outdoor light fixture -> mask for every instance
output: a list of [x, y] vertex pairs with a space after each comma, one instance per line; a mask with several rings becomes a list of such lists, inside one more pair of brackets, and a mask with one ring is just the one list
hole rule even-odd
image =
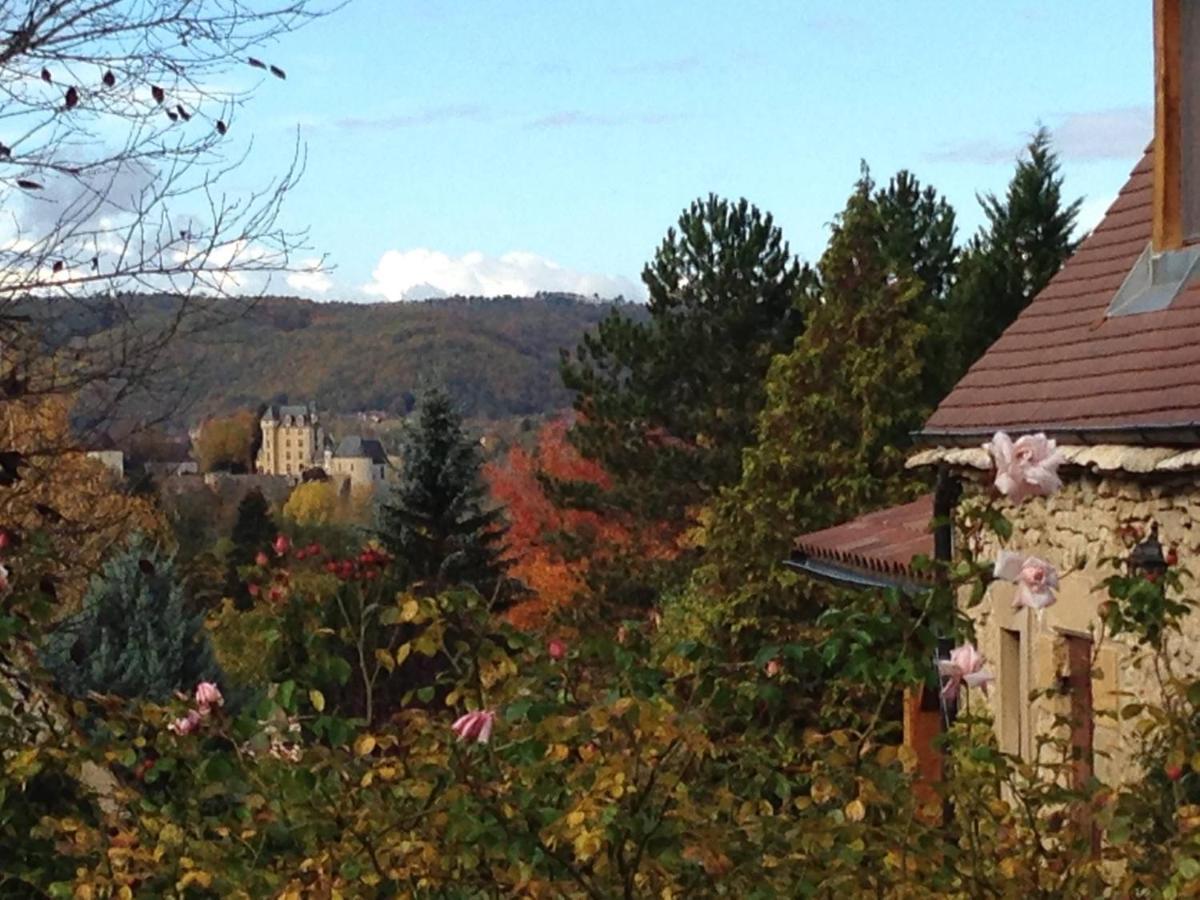
[[1154, 580], [1166, 573], [1168, 564], [1164, 555], [1162, 546], [1158, 539], [1158, 528], [1157, 523], [1153, 523], [1148, 537], [1133, 548], [1128, 559], [1129, 566], [1133, 572], [1142, 574]]

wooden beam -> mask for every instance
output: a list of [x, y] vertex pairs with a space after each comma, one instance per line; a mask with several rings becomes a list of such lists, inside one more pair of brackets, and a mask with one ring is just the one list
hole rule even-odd
[[1154, 11], [1155, 55], [1155, 127], [1154, 150], [1153, 237], [1153, 247], [1156, 252], [1180, 248], [1183, 242], [1181, 202], [1182, 169], [1181, 146], [1181, 89], [1182, 73], [1181, 0], [1155, 0]]

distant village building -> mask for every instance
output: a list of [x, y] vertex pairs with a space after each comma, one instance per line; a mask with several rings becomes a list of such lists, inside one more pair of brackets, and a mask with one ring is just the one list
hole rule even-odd
[[261, 418], [262, 442], [256, 461], [256, 471], [261, 474], [299, 478], [305, 470], [322, 465], [327, 451], [332, 447], [331, 441], [320, 422], [314, 404], [269, 406]]
[[351, 487], [371, 486], [386, 480], [390, 466], [388, 457], [380, 441], [376, 439], [351, 436], [343, 439], [337, 447], [336, 451], [327, 451], [324, 468], [331, 478], [342, 483], [348, 482]]

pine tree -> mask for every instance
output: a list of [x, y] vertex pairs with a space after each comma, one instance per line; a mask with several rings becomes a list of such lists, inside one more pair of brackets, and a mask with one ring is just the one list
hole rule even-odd
[[1073, 236], [1081, 200], [1064, 203], [1059, 161], [1046, 128], [1039, 128], [1030, 142], [1002, 199], [990, 194], [980, 198], [988, 222], [970, 242], [964, 254], [954, 297], [961, 343], [955, 374], [961, 374], [993, 343], [1052, 278], [1078, 245]]
[[200, 615], [186, 613], [184, 591], [176, 576], [174, 559], [160, 552], [143, 535], [135, 534], [124, 549], [107, 562], [92, 580], [79, 613], [62, 621], [48, 637], [44, 650], [44, 661], [66, 694], [80, 698], [90, 692], [161, 701], [178, 691], [190, 692], [199, 681], [219, 681], [219, 671]]
[[752, 441], [755, 418], [764, 401], [762, 381], [772, 356], [789, 348], [804, 323], [795, 299], [809, 275], [792, 254], [772, 218], [744, 200], [733, 203], [712, 195], [694, 202], [679, 218], [678, 229], [670, 229], [642, 276], [649, 292], [649, 321], [636, 321], [614, 313], [581, 342], [573, 357], [564, 353], [562, 372], [565, 385], [576, 393], [575, 408], [581, 414], [571, 436], [586, 457], [600, 463], [615, 481], [606, 500], [648, 518], [684, 523], [687, 512], [740, 475], [740, 450]]
[[505, 585], [505, 566], [501, 559], [505, 532], [501, 510], [485, 508], [487, 495], [481, 472], [482, 462], [477, 444], [465, 433], [462, 420], [448, 393], [440, 387], [423, 391], [401, 455], [404, 463], [402, 476], [380, 509], [378, 534], [386, 547], [395, 554], [408, 582], [436, 590], [455, 585], [470, 585], [489, 597]]

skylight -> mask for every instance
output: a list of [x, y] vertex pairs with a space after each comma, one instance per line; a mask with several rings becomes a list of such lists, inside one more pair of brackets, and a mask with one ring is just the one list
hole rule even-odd
[[1111, 317], [1165, 310], [1192, 280], [1200, 269], [1200, 245], [1154, 253], [1152, 245], [1147, 245], [1110, 303], [1106, 315]]

